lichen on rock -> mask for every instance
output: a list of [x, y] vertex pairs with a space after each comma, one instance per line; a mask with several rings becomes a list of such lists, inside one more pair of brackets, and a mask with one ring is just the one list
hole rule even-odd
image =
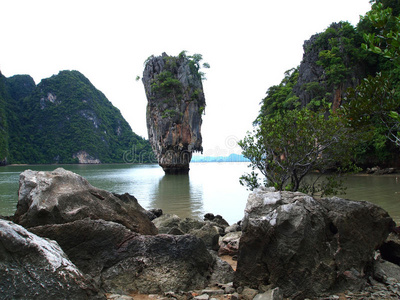
[[145, 88], [146, 96], [148, 101], [146, 117], [149, 139], [159, 164], [164, 170], [166, 174], [183, 174], [188, 173], [193, 151], [203, 151], [201, 131], [202, 117], [205, 107], [205, 98], [202, 83], [202, 74], [199, 70], [200, 66], [201, 55], [188, 56], [183, 52], [176, 57], [169, 56], [165, 53], [157, 57], [151, 56], [146, 62], [142, 80]]

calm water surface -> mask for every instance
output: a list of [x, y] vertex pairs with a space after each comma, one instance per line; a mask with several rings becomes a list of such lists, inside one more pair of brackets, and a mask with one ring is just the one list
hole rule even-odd
[[[117, 193], [129, 193], [135, 196], [143, 207], [147, 209], [154, 208], [161, 208], [166, 213], [173, 213], [183, 218], [188, 217], [201, 218], [205, 213], [210, 212], [221, 215], [231, 224], [242, 219], [249, 191], [239, 184], [239, 178], [244, 172], [248, 172], [247, 163], [192, 163], [189, 175], [167, 176], [157, 164], [141, 165], [131, 165], [127, 164], [115, 165], [73, 165], [51, 166], [46, 165], [30, 166], [9, 166], [0, 168], [0, 215], [12, 215], [16, 209], [19, 174], [26, 169], [45, 171], [51, 171], [58, 167], [62, 167], [85, 177], [93, 186]], [[346, 184], [348, 188], [345, 195], [340, 197], [355, 200], [366, 200], [379, 205], [389, 212], [396, 222], [400, 222], [400, 176], [392, 175], [388, 176], [352, 176], [347, 179]]]
[[247, 169], [247, 163], [191, 163], [190, 175], [165, 175], [162, 169], [157, 164], [139, 165], [122, 164], [118, 165], [64, 165], [56, 166], [52, 165], [8, 166], [0, 168], [0, 215], [12, 215], [15, 211], [18, 198], [19, 174], [27, 169], [42, 171], [51, 171], [58, 167], [62, 167], [86, 178], [93, 186], [116, 193], [129, 193], [135, 196], [143, 207], [147, 209], [154, 208], [161, 208], [166, 213], [173, 213], [183, 218], [188, 217], [202, 218], [205, 213], [209, 212], [222, 215], [230, 224], [242, 219], [248, 193], [244, 187], [239, 184], [239, 178]]

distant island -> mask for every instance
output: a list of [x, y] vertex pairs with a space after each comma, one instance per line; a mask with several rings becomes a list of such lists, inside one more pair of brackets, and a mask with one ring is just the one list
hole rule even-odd
[[142, 163], [154, 162], [150, 142], [134, 133], [128, 123], [123, 117], [120, 111], [80, 72], [66, 70], [42, 80], [37, 86], [30, 75], [17, 75], [7, 78], [0, 73], [0, 165], [15, 164], [67, 164], [76, 163], [87, 164], [135, 162]]
[[249, 162], [249, 160], [242, 155], [240, 154], [234, 154], [234, 153], [227, 156], [206, 156], [194, 155], [192, 158], [191, 162], [238, 162]]

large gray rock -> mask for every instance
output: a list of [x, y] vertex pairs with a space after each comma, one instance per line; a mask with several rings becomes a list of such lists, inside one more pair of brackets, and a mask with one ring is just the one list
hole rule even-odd
[[68, 256], [71, 261], [84, 273], [92, 277], [99, 284], [101, 284], [100, 277], [103, 270], [124, 258], [120, 248], [123, 243], [139, 235], [131, 231], [127, 228], [120, 224], [108, 221], [100, 220], [93, 220], [86, 218], [87, 219], [61, 224], [51, 224], [29, 228], [29, 230], [39, 236], [48, 238], [56, 241]]
[[102, 272], [101, 277], [102, 285], [105, 290], [117, 293], [126, 292], [134, 292], [150, 294], [159, 293], [163, 293], [169, 291], [187, 291], [205, 288], [208, 284], [215, 261], [207, 250], [203, 241], [191, 235], [182, 235], [178, 236], [161, 234], [154, 236], [143, 236], [139, 235], [126, 241], [121, 244], [118, 251], [121, 256], [120, 260], [113, 265], [109, 266]]
[[322, 293], [341, 291], [345, 289], [356, 290], [361, 288], [366, 281], [366, 277], [372, 272], [372, 266], [374, 259], [374, 252], [383, 242], [389, 233], [394, 223], [387, 213], [379, 207], [367, 202], [359, 202], [344, 200], [337, 197], [319, 200], [298, 192], [275, 192], [262, 188], [256, 190], [249, 196], [242, 225], [243, 232], [240, 241], [238, 262], [235, 281], [236, 286], [248, 286], [256, 288], [260, 285], [272, 284], [281, 288], [285, 297], [298, 298], [313, 297]]
[[114, 194], [94, 187], [84, 178], [72, 172], [59, 168], [51, 172], [42, 172], [27, 170], [20, 174], [18, 203], [14, 218], [15, 222], [27, 228], [47, 224], [61, 224], [83, 219], [88, 217], [92, 219], [102, 219], [119, 223], [133, 231], [143, 234], [157, 234], [157, 230], [149, 218], [146, 211], [141, 207], [136, 198], [128, 194], [120, 195]]
[[131, 231], [122, 225], [110, 221], [86, 219], [63, 224], [47, 225], [31, 228], [32, 231], [41, 236], [45, 236], [56, 240], [80, 270], [93, 278], [98, 285], [108, 292], [124, 294], [135, 292], [142, 293], [163, 293], [169, 291], [189, 290], [206, 287], [213, 273], [217, 273], [221, 268], [207, 250], [203, 241], [193, 236], [186, 235], [176, 236], [163, 234], [154, 236], [146, 235], [140, 235]]
[[89, 281], [84, 276], [68, 258], [56, 242], [41, 238], [29, 232], [22, 227], [9, 221], [0, 220], [0, 293], [2, 299], [105, 299], [104, 294], [99, 294], [99, 290]]
[[224, 231], [224, 227], [220, 227], [219, 223], [217, 223], [208, 220], [204, 221], [197, 220], [189, 218], [182, 219], [178, 216], [173, 214], [165, 214], [157, 218], [152, 221], [160, 233], [177, 235], [190, 234], [200, 238], [204, 241], [208, 249], [213, 250], [218, 250], [219, 247], [218, 242], [220, 236]]

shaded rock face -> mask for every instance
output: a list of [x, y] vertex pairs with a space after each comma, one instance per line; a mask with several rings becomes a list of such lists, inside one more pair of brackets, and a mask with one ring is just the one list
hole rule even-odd
[[188, 173], [190, 160], [194, 151], [202, 151], [202, 139], [201, 132], [202, 116], [205, 106], [205, 100], [201, 77], [194, 63], [184, 55], [173, 57], [163, 53], [162, 56], [152, 57], [146, 63], [142, 78], [148, 102], [147, 109], [147, 124], [149, 139], [159, 164], [167, 174], [184, 174]]
[[152, 221], [157, 228], [159, 233], [168, 234], [179, 235], [188, 234], [193, 235], [203, 240], [209, 250], [219, 251], [219, 238], [224, 232], [224, 230], [228, 224], [221, 216], [215, 217], [211, 220], [205, 218], [205, 221], [201, 221], [193, 219], [188, 218], [182, 219], [176, 215], [170, 214], [165, 214], [157, 218]]
[[218, 269], [217, 261], [211, 256], [202, 240], [190, 235], [175, 236], [169, 235], [145, 236], [134, 233], [122, 225], [110, 221], [86, 219], [65, 224], [46, 225], [30, 228], [35, 234], [56, 240], [74, 264], [84, 273], [91, 276], [100, 287], [109, 292], [118, 293], [128, 293], [132, 292], [147, 293], [159, 293], [170, 291], [188, 290], [206, 287], [214, 270]]
[[140, 206], [135, 197], [128, 194], [121, 195], [113, 194], [103, 190], [96, 188], [89, 184], [87, 180], [75, 173], [59, 168], [51, 172], [42, 172], [27, 170], [20, 174], [20, 178], [19, 197], [16, 211], [14, 217], [14, 222], [19, 224], [27, 228], [47, 224], [61, 224], [83, 219], [88, 217], [92, 219], [102, 219], [119, 223], [133, 231], [142, 234], [157, 234], [157, 230], [149, 218], [146, 211]]
[[137, 236], [138, 234], [131, 231], [122, 225], [113, 222], [101, 220], [92, 220], [87, 218], [85, 219], [63, 224], [52, 224], [34, 227], [28, 229], [39, 236], [48, 238], [57, 242], [67, 255], [72, 262], [84, 273], [91, 276], [100, 284], [100, 277], [102, 270], [106, 267], [114, 264], [121, 259], [118, 253], [120, 244]]
[[388, 238], [383, 245], [379, 248], [382, 258], [388, 261], [396, 264], [400, 266], [400, 237], [398, 233], [391, 233]]
[[212, 257], [206, 248], [204, 242], [200, 239], [191, 235], [174, 236], [170, 235], [142, 236], [140, 235], [121, 244], [119, 251], [122, 255], [122, 259], [115, 264], [107, 268], [102, 274], [102, 285], [105, 290], [116, 292], [127, 291], [145, 293], [162, 293], [168, 291], [187, 291], [206, 287], [210, 278], [214, 261]]
[[362, 288], [371, 272], [374, 259], [374, 251], [382, 244], [394, 225], [393, 221], [384, 210], [370, 203], [350, 201], [334, 197], [327, 199], [317, 200], [302, 193], [284, 192], [274, 192], [263, 188], [256, 190], [249, 196], [242, 225], [243, 232], [240, 241], [238, 263], [235, 280], [236, 285], [256, 288], [260, 285], [272, 284], [281, 288], [285, 296], [295, 299], [302, 299], [306, 297], [312, 297], [329, 292], [336, 292], [346, 290], [358, 290]]
[[[327, 81], [327, 70], [317, 62], [321, 60], [320, 55], [320, 51], [330, 50], [329, 41], [330, 38], [347, 38], [346, 34], [340, 32], [343, 26], [341, 23], [332, 23], [326, 32], [329, 30], [336, 33], [331, 35], [324, 33], [315, 34], [305, 41], [303, 45], [304, 54], [299, 67], [299, 74], [298, 81], [294, 88], [294, 92], [300, 99], [302, 107], [306, 106], [314, 99], [322, 100], [326, 96], [328, 101], [332, 102], [332, 109], [335, 110], [342, 104], [346, 94], [346, 90], [350, 87], [354, 88], [359, 84], [360, 78], [364, 78], [367, 75], [365, 62], [356, 61], [350, 54], [344, 54], [343, 62], [350, 70], [340, 85], [329, 84]], [[327, 96], [326, 91], [330, 91], [330, 96]]]
[[99, 290], [94, 287], [68, 258], [61, 248], [56, 242], [41, 238], [20, 226], [9, 221], [0, 220], [0, 293], [2, 299], [105, 299], [105, 295], [99, 294]]

